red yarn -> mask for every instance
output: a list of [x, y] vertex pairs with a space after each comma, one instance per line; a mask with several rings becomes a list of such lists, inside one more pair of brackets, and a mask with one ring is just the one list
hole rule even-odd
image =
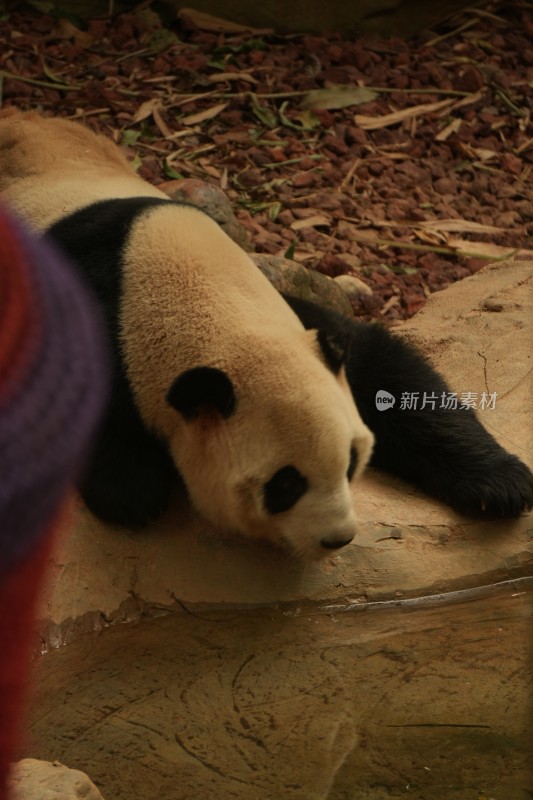
[[9, 401], [12, 394], [20, 390], [19, 379], [24, 372], [31, 357], [33, 350], [42, 337], [41, 330], [42, 326], [40, 315], [41, 310], [31, 283], [30, 271], [27, 265], [27, 256], [24, 252], [20, 242], [13, 234], [12, 226], [5, 215], [0, 214], [1, 261], [5, 268], [0, 268], [0, 408]]
[[4, 582], [0, 582], [0, 646], [1, 650], [0, 667], [0, 800], [7, 800], [8, 795], [6, 786], [9, 764], [17, 755], [17, 748], [20, 743], [25, 711], [23, 700], [26, 694], [30, 666], [34, 616], [44, 573], [50, 556], [53, 536], [51, 526], [30, 556], [10, 574]]

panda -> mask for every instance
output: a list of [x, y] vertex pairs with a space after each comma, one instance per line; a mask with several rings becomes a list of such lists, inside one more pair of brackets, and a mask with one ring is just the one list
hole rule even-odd
[[309, 302], [279, 295], [250, 259], [203, 210], [173, 201], [136, 175], [115, 144], [77, 123], [15, 112], [0, 117], [0, 187], [7, 202], [34, 226], [54, 240], [76, 264], [100, 301], [108, 328], [113, 385], [105, 418], [81, 492], [88, 508], [102, 520], [131, 528], [147, 526], [162, 514], [176, 485], [182, 481], [196, 510], [219, 529], [276, 542], [305, 558], [318, 558], [346, 546], [355, 536], [356, 524], [350, 485], [369, 464], [401, 477], [465, 514], [515, 517], [533, 505], [533, 475], [522, 462], [499, 446], [470, 410], [377, 411], [375, 393], [383, 389], [398, 398], [403, 392], [449, 392], [445, 382], [416, 349], [378, 325], [359, 323]]

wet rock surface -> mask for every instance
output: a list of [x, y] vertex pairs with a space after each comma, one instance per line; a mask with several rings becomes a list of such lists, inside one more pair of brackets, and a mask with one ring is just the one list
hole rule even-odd
[[346, 612], [299, 604], [282, 608], [181, 613], [88, 636], [41, 659], [36, 674], [38, 689], [30, 727], [32, 756], [56, 757], [89, 771], [108, 800], [188, 800], [216, 797], [225, 800], [394, 800], [406, 797], [424, 800], [470, 800], [475, 797], [527, 800], [529, 781], [529, 692], [526, 678], [533, 607], [531, 594], [517, 584], [492, 598], [447, 607]]

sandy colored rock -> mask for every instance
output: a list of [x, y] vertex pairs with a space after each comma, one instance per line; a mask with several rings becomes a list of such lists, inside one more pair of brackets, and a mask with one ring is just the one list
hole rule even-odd
[[9, 786], [11, 794], [10, 800], [103, 800], [102, 796], [91, 780], [81, 771], [69, 768], [57, 761], [42, 761], [31, 758], [26, 758], [13, 765], [13, 770], [9, 780]]
[[361, 280], [354, 276], [346, 274], [335, 277], [333, 280], [339, 285], [349, 298], [356, 298], [362, 295], [372, 295], [372, 289]]

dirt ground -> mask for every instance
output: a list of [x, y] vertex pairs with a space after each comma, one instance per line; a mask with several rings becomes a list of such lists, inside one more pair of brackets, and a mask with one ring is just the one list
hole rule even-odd
[[428, 294], [472, 273], [488, 261], [527, 247], [533, 228], [531, 89], [533, 77], [533, 9], [529, 2], [498, 2], [470, 9], [410, 41], [372, 38], [345, 41], [333, 34], [280, 36], [273, 32], [235, 30], [231, 24], [199, 22], [193, 13], [162, 17], [148, 4], [113, 19], [81, 20], [51, 7], [53, 15], [44, 15], [22, 4], [0, 18], [0, 75], [3, 105], [42, 109], [45, 113], [77, 118], [109, 134], [127, 150], [142, 175], [157, 184], [182, 178], [209, 181], [225, 189], [258, 252], [290, 256], [328, 275], [355, 274], [372, 288], [373, 293], [353, 301], [355, 313], [366, 319], [377, 318], [389, 323], [412, 316], [424, 303]]
[[501, 595], [448, 607], [328, 613], [316, 606], [176, 614], [86, 637], [39, 660], [37, 667], [38, 693], [34, 703], [30, 729], [33, 742], [23, 755], [59, 761], [87, 772], [108, 800], [186, 800], [215, 797], [224, 800], [309, 800], [525, 800], [530, 797], [530, 688], [527, 680], [533, 596], [518, 585]]

